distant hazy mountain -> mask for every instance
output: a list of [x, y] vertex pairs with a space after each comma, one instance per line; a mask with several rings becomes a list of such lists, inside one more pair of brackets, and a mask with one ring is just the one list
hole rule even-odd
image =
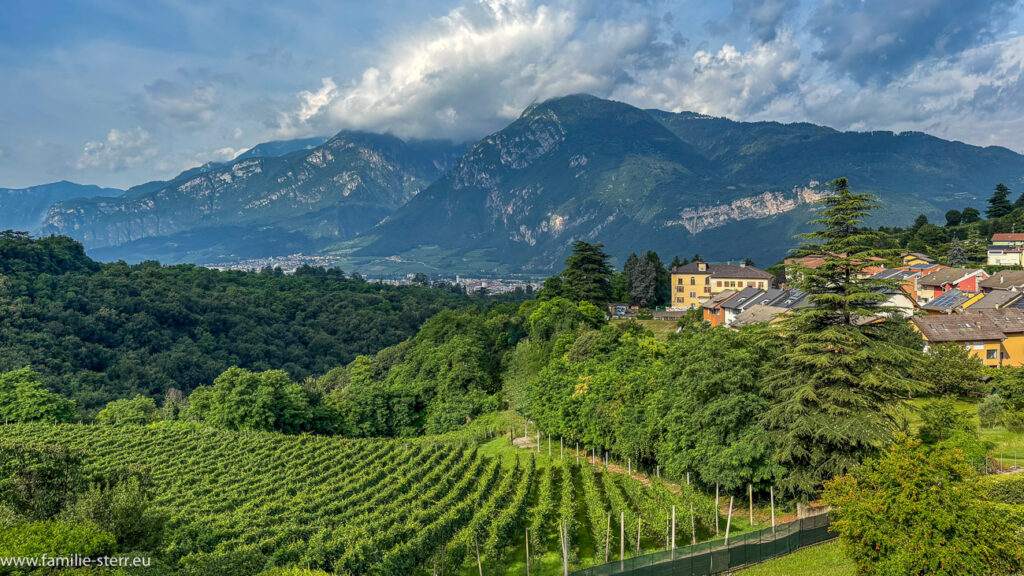
[[776, 262], [793, 245], [792, 235], [804, 229], [810, 204], [825, 190], [824, 182], [845, 175], [856, 190], [877, 193], [885, 206], [875, 222], [906, 224], [922, 212], [937, 220], [947, 208], [981, 205], [997, 182], [1024, 183], [1024, 157], [1001, 147], [981, 148], [917, 133], [845, 133], [809, 124], [745, 123], [693, 114], [641, 110], [625, 104], [580, 95], [554, 99], [532, 106], [508, 127], [481, 140], [444, 176], [359, 240], [354, 256], [366, 263], [418, 261], [440, 269], [547, 272], [559, 268], [573, 240], [601, 241], [620, 261], [633, 250], [656, 249], [665, 257], [698, 253], [715, 260], [752, 258], [761, 266]]
[[41, 224], [48, 208], [51, 204], [76, 198], [100, 195], [113, 196], [123, 194], [121, 190], [100, 187], [93, 185], [83, 185], [65, 181], [19, 189], [0, 188], [0, 230], [11, 229], [25, 231], [36, 231]]
[[[66, 234], [81, 240], [95, 257], [131, 259], [158, 258], [168, 261], [223, 260], [313, 251], [323, 244], [348, 239], [376, 224], [441, 175], [466, 148], [446, 142], [405, 142], [392, 136], [345, 131], [316, 147], [294, 151], [280, 156], [251, 156], [223, 164], [209, 164], [186, 172], [169, 182], [155, 182], [131, 189], [122, 197], [98, 197], [57, 203], [49, 209], [41, 233]], [[285, 143], [269, 143], [258, 147], [277, 152]]]
[[843, 132], [811, 124], [747, 123], [695, 114], [645, 110], [583, 94], [533, 104], [517, 120], [469, 148], [447, 142], [405, 142], [392, 136], [346, 131], [320, 144], [317, 139], [262, 143], [230, 163], [200, 165], [167, 182], [152, 182], [129, 189], [123, 196], [60, 201], [49, 210], [41, 232], [67, 234], [81, 241], [95, 258], [205, 262], [238, 260], [297, 253], [325, 253], [341, 258], [345, 267], [369, 271], [508, 272], [549, 272], [560, 267], [573, 240], [600, 241], [620, 261], [634, 250], [655, 249], [666, 258], [699, 254], [714, 260], [754, 259], [758, 265], [771, 265], [793, 245], [792, 235], [805, 230], [811, 203], [825, 192], [827, 180], [846, 175], [855, 190], [877, 193], [884, 206], [872, 223], [907, 224], [921, 212], [940, 223], [947, 208], [980, 207], [999, 181], [1019, 190], [1024, 184], [1024, 157], [1004, 148], [972, 146], [919, 133]]

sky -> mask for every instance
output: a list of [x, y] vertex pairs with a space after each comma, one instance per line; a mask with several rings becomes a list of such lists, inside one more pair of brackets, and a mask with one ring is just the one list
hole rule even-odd
[[23, 187], [64, 179], [121, 188], [173, 175], [208, 161], [226, 161], [261, 141], [332, 134], [345, 128], [389, 132], [405, 138], [475, 140], [505, 126], [533, 101], [584, 92], [648, 108], [697, 112], [741, 120], [809, 121], [845, 130], [915, 130], [983, 146], [999, 145], [1024, 153], [1024, 8], [1018, 0], [633, 0], [455, 0], [451, 1], [207, 0], [3, 0], [0, 11], [0, 187]]

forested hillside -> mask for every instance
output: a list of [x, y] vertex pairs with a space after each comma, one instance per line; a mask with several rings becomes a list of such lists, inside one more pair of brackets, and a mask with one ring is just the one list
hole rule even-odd
[[473, 298], [449, 290], [370, 284], [333, 270], [305, 269], [291, 277], [274, 270], [261, 273], [221, 272], [188, 265], [164, 267], [153, 261], [131, 266], [122, 263], [100, 264], [88, 258], [79, 244], [62, 236], [35, 240], [18, 233], [3, 233], [0, 244], [0, 372], [31, 366], [50, 388], [78, 402], [78, 409], [88, 414], [112, 400], [142, 394], [161, 398], [172, 387], [187, 393], [199, 385], [209, 384], [228, 367], [237, 366], [257, 370], [282, 369], [295, 379], [322, 374], [363, 354], [371, 354], [413, 336], [423, 321], [444, 309], [472, 305]]

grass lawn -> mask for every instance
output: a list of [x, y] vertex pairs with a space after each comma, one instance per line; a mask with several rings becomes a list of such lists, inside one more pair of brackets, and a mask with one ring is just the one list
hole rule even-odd
[[[993, 446], [989, 452], [991, 457], [1002, 461], [1005, 466], [1012, 466], [1016, 454], [1018, 465], [1024, 465], [1024, 434], [1011, 432], [1001, 425], [996, 427], [987, 429], [978, 427], [979, 437], [984, 441], [990, 442]], [[971, 398], [962, 398], [955, 401], [956, 408], [969, 413], [976, 427], [978, 426], [977, 409], [981, 399]], [[908, 419], [911, 430], [915, 431], [920, 428], [921, 420], [919, 413], [915, 410], [908, 412]], [[933, 398], [924, 398], [911, 401], [912, 406], [919, 409], [928, 404]]]
[[833, 541], [828, 543], [806, 548], [787, 555], [735, 572], [741, 576], [854, 576], [856, 572], [853, 563], [844, 557], [837, 541]]
[[663, 340], [667, 340], [668, 336], [673, 333], [678, 329], [678, 322], [675, 320], [635, 320], [645, 328], [653, 332], [656, 338]]

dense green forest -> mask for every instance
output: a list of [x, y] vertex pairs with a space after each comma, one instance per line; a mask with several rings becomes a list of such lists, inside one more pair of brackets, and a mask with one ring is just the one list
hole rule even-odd
[[33, 239], [22, 233], [0, 233], [0, 372], [31, 366], [51, 389], [76, 401], [83, 414], [90, 414], [111, 400], [142, 394], [160, 398], [173, 388], [186, 393], [213, 380], [231, 365], [256, 370], [280, 369], [296, 380], [319, 374], [410, 338], [426, 319], [445, 309], [475, 305], [480, 301], [451, 289], [387, 286], [349, 278], [339, 271], [308, 268], [288, 276], [275, 269], [260, 273], [222, 272], [189, 265], [161, 266], [153, 261], [136, 265], [96, 263], [86, 256], [80, 244], [63, 237]]

